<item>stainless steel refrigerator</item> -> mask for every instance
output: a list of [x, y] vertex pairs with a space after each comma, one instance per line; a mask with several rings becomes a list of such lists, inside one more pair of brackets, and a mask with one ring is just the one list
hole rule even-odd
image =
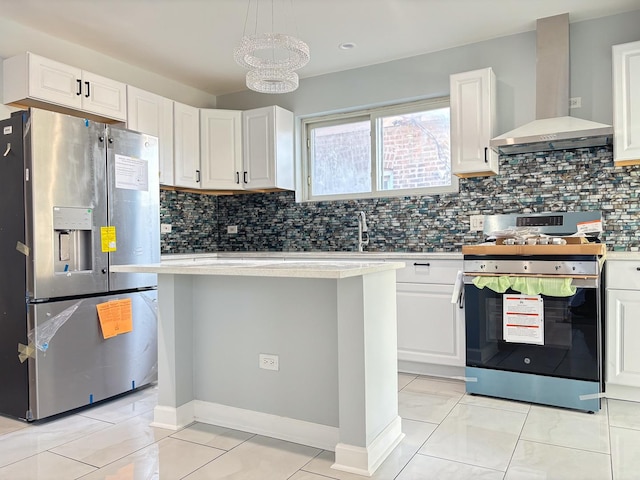
[[[0, 163], [0, 414], [28, 420], [37, 420], [84, 406], [143, 386], [157, 379], [157, 314], [156, 275], [111, 273], [110, 265], [160, 262], [159, 219], [158, 138], [72, 116], [31, 108], [1, 122]], [[98, 305], [116, 305], [115, 299], [125, 304], [119, 318], [128, 319], [132, 331], [107, 338], [98, 316]]]

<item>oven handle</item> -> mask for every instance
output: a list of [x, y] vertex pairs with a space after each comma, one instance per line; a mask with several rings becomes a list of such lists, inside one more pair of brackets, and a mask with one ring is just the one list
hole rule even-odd
[[[538, 277], [549, 278], [571, 278], [573, 286], [581, 288], [598, 288], [600, 285], [600, 276], [574, 276], [552, 275], [516, 275], [520, 277], [530, 277], [534, 278]], [[477, 276], [490, 276], [497, 277], [506, 275], [494, 274], [470, 274], [466, 273], [464, 276], [464, 285], [473, 285], [473, 279]]]

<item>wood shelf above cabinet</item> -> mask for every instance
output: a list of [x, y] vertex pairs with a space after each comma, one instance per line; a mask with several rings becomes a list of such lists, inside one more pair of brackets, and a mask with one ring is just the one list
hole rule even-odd
[[270, 189], [242, 190], [216, 190], [196, 189], [161, 185], [160, 190], [181, 192], [218, 196], [239, 195], [246, 194], [265, 193], [269, 193], [289, 191], [290, 190], [276, 188]]

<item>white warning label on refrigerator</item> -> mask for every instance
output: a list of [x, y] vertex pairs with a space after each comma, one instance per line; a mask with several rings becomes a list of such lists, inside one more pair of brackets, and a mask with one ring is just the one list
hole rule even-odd
[[503, 331], [505, 342], [522, 343], [544, 345], [544, 311], [543, 298], [539, 295], [503, 294]]
[[148, 161], [132, 157], [115, 154], [115, 184], [116, 188], [144, 191], [149, 191], [149, 182]]

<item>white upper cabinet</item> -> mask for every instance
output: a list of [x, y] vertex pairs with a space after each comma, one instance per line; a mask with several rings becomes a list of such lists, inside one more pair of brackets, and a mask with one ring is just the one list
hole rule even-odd
[[495, 109], [496, 85], [495, 75], [490, 67], [473, 71], [450, 75], [451, 139], [451, 150], [452, 172], [459, 177], [490, 176], [498, 173], [498, 154], [489, 147], [489, 143], [495, 132], [496, 107]]
[[7, 59], [3, 63], [3, 103], [33, 106], [69, 113], [83, 112], [92, 118], [117, 120], [122, 121], [126, 120], [126, 85], [122, 83], [27, 52]]
[[614, 120], [614, 161], [616, 165], [631, 165], [640, 164], [640, 41], [612, 46], [613, 58], [613, 98]]
[[244, 167], [241, 173], [241, 180], [245, 189], [263, 189], [276, 188], [294, 190], [294, 167], [293, 156], [294, 152], [293, 139], [293, 113], [277, 106], [271, 106], [242, 112], [243, 126], [243, 160]]
[[179, 187], [194, 188], [200, 188], [201, 173], [200, 168], [200, 142], [199, 109], [182, 103], [174, 102], [174, 185]]
[[201, 155], [200, 159], [201, 171], [201, 189], [216, 189], [243, 190], [243, 181], [245, 177], [243, 166], [242, 149], [242, 111], [214, 109], [200, 109], [200, 127]]
[[159, 184], [170, 186], [174, 185], [173, 158], [174, 141], [173, 136], [173, 101], [158, 95], [127, 85], [127, 128], [158, 137], [159, 143]]

